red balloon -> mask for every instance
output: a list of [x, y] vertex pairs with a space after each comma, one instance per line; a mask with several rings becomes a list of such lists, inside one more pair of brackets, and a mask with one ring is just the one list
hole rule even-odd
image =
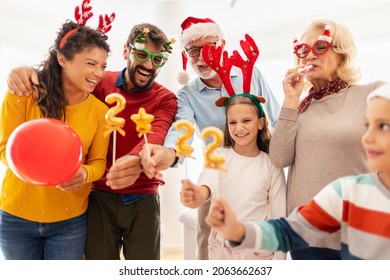
[[9, 166], [14, 173], [21, 179], [34, 185], [49, 186], [57, 185], [66, 182], [76, 174], [81, 165], [83, 154], [82, 144], [79, 137], [73, 129], [61, 121], [55, 119], [43, 118], [26, 122], [17, 127], [11, 134], [6, 147], [6, 154]]

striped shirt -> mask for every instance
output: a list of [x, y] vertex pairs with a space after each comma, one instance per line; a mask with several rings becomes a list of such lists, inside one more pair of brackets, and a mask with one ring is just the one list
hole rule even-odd
[[340, 230], [340, 240], [342, 255], [342, 259], [390, 259], [390, 189], [383, 185], [376, 173], [338, 178], [323, 189], [307, 204], [297, 208], [286, 218], [264, 221], [245, 223], [246, 235], [239, 247], [259, 248], [272, 251], [286, 251], [316, 246], [321, 239]]

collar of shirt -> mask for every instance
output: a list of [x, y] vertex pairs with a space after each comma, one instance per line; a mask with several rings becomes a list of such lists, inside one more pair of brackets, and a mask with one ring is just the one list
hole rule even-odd
[[148, 85], [148, 87], [140, 89], [141, 88], [135, 88], [129, 91], [126, 85], [124, 76], [126, 71], [126, 68], [124, 68], [121, 72], [117, 79], [116, 83], [116, 87], [122, 87], [127, 91], [131, 93], [136, 93], [143, 92], [148, 90], [152, 87], [153, 83], [153, 82]]

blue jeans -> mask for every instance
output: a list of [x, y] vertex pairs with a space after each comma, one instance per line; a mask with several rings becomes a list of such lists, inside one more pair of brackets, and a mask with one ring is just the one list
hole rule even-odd
[[0, 246], [5, 259], [14, 260], [68, 260], [83, 259], [85, 247], [87, 228], [87, 215], [85, 213], [77, 217], [62, 221], [49, 223], [44, 223], [34, 222], [17, 217], [0, 210]]

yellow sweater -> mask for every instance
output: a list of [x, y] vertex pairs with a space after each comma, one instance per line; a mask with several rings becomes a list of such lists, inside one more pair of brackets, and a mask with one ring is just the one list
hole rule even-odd
[[0, 199], [0, 209], [18, 217], [37, 222], [53, 222], [65, 220], [80, 215], [86, 211], [89, 193], [93, 182], [103, 176], [106, 165], [106, 156], [109, 138], [103, 136], [106, 124], [105, 115], [108, 109], [106, 105], [90, 94], [87, 99], [80, 103], [66, 107], [66, 123], [76, 131], [82, 141], [83, 149], [83, 166], [88, 174], [85, 185], [77, 191], [69, 192], [63, 192], [55, 187], [39, 186], [27, 183], [17, 177], [9, 168], [6, 157], [6, 144], [13, 130], [26, 121], [41, 118], [40, 108], [33, 101], [32, 96], [19, 96], [7, 92], [3, 101], [0, 113], [0, 160], [8, 167], [2, 185]]

